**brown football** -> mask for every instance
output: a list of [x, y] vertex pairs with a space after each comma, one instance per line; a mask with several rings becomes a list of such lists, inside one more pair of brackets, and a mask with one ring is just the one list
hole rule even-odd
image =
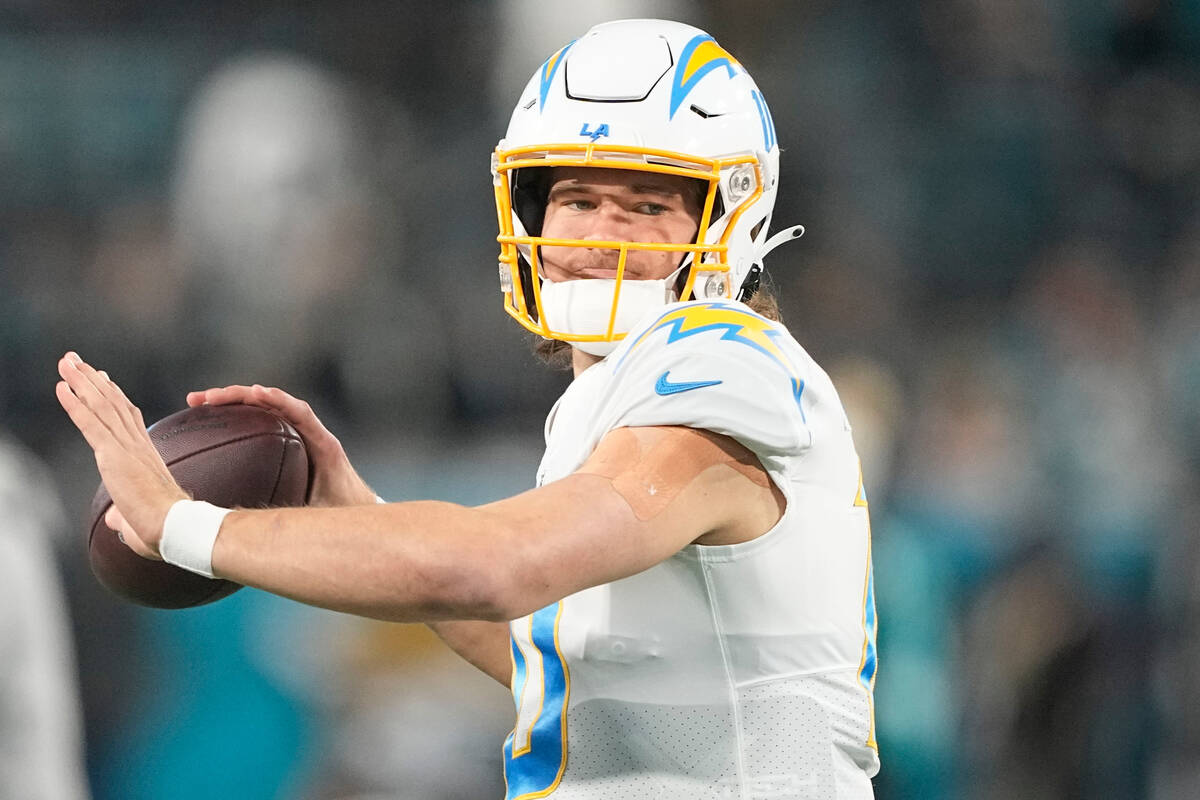
[[[309, 480], [309, 460], [301, 435], [286, 421], [268, 410], [248, 405], [223, 405], [187, 408], [161, 420], [147, 428], [152, 441], [176, 481], [196, 499], [227, 507], [299, 506], [305, 503]], [[213, 602], [241, 588], [239, 583], [205, 577], [159, 561], [143, 559], [125, 546], [103, 520], [112, 500], [102, 483], [91, 504], [88, 545], [91, 570], [105, 587], [132, 603], [159, 608], [185, 608]]]

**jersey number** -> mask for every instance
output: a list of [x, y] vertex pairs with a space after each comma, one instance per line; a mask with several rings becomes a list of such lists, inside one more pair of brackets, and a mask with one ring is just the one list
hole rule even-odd
[[558, 628], [562, 605], [560, 601], [510, 625], [513, 665], [512, 691], [517, 708], [517, 723], [504, 744], [506, 800], [529, 800], [546, 796], [557, 786], [566, 764], [566, 740], [565, 713], [569, 691], [569, 672], [558, 645]]

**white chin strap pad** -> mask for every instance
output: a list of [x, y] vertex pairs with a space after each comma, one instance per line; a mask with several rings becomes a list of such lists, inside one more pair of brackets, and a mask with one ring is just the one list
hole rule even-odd
[[[603, 335], [607, 332], [616, 284], [615, 279], [583, 279], [560, 282], [543, 279], [540, 292], [541, 302], [547, 325], [556, 332], [574, 335]], [[670, 278], [659, 280], [622, 280], [620, 296], [613, 328], [614, 335], [628, 332], [646, 315], [674, 300], [674, 293], [668, 286]], [[571, 341], [570, 345], [592, 355], [607, 356], [620, 342], [591, 341], [587, 342]]]

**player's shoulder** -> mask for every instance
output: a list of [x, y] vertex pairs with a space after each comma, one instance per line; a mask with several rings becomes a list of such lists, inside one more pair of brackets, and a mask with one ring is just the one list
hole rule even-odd
[[709, 430], [738, 440], [759, 454], [796, 453], [811, 441], [804, 414], [809, 359], [781, 325], [760, 315], [743, 304], [734, 302], [693, 301], [668, 305], [637, 326], [606, 360], [611, 377], [600, 405], [602, 424], [608, 429], [625, 426], [675, 425]]
[[781, 323], [768, 319], [740, 301], [694, 301], [671, 303], [641, 322], [609, 358], [614, 374], [644, 365], [670, 364], [700, 359], [715, 364], [726, 362], [752, 372], [763, 370], [777, 370], [801, 381], [807, 356]]

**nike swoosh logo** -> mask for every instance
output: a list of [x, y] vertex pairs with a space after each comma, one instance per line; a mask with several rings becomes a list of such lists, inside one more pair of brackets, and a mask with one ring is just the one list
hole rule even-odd
[[719, 380], [710, 381], [678, 382], [668, 382], [669, 370], [661, 375], [657, 380], [654, 388], [656, 393], [662, 396], [667, 396], [706, 387], [717, 385], [723, 382]]

